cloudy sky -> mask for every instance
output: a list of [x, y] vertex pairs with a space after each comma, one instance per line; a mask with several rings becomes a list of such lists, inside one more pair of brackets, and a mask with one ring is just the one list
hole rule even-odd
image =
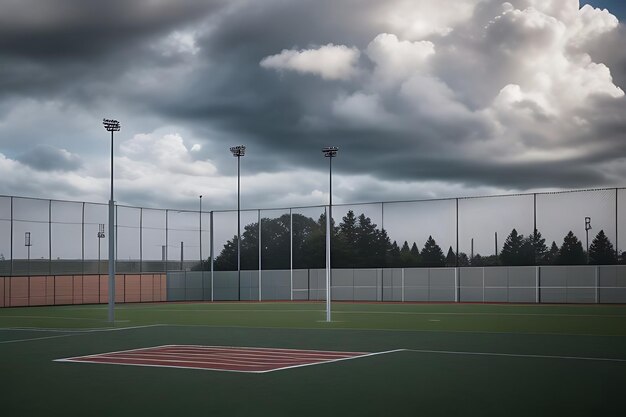
[[207, 209], [236, 208], [236, 162], [227, 148], [244, 143], [249, 150], [242, 162], [242, 203], [244, 207], [279, 207], [326, 203], [328, 166], [319, 149], [332, 144], [341, 148], [334, 165], [334, 202], [380, 201], [531, 191], [626, 185], [626, 26], [626, 8], [622, 0], [405, 0], [226, 0], [220, 1], [112, 0], [106, 3], [64, 0], [0, 0], [0, 194], [101, 202], [108, 201], [109, 139], [101, 123], [103, 117], [120, 119], [123, 129], [115, 136], [116, 198], [120, 203], [156, 207], [196, 208], [200, 193]]

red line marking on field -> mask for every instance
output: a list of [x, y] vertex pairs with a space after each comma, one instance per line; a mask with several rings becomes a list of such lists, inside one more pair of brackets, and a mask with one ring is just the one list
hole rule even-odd
[[165, 345], [160, 346], [76, 357], [57, 359], [56, 362], [73, 362], [144, 366], [181, 368], [238, 372], [263, 373], [305, 366], [314, 365], [394, 352], [390, 351], [370, 353], [366, 352], [351, 352], [290, 349], [216, 346], [180, 345]]

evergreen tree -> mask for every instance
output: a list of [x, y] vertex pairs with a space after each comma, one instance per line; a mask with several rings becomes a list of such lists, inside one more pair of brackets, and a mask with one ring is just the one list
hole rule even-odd
[[616, 257], [613, 245], [605, 234], [601, 229], [592, 242], [589, 248], [589, 263], [596, 265], [610, 265], [616, 263]]
[[458, 266], [461, 267], [466, 267], [470, 266], [469, 258], [467, 254], [463, 252], [460, 252], [459, 255], [459, 259]]
[[400, 267], [400, 249], [398, 246], [396, 241], [393, 241], [393, 242], [390, 247], [387, 254], [387, 267]]
[[400, 262], [402, 267], [408, 267], [412, 266], [412, 261], [411, 252], [407, 241], [406, 240], [400, 250]]
[[542, 265], [551, 265], [556, 263], [558, 258], [559, 253], [559, 249], [555, 242], [556, 241], [553, 241], [550, 248], [545, 254], [542, 259], [541, 262]]
[[450, 246], [446, 256], [445, 262], [445, 266], [449, 267], [453, 267], [456, 266], [456, 256], [452, 248], [452, 246]]
[[532, 265], [534, 261], [532, 243], [526, 239], [514, 229], [512, 231], [505, 241], [500, 256], [501, 263], [508, 266], [525, 265]]
[[378, 267], [379, 261], [378, 254], [376, 248], [372, 243], [377, 241], [380, 233], [377, 229], [377, 224], [372, 223], [371, 219], [363, 214], [358, 216], [358, 224], [356, 236], [357, 246], [357, 266], [363, 268], [374, 267]]
[[436, 243], [430, 235], [425, 244], [421, 254], [422, 256], [422, 264], [427, 267], [436, 267], [445, 265], [445, 257], [440, 247]]
[[622, 264], [626, 264], [626, 251], [623, 251], [620, 256], [619, 263]]
[[524, 255], [528, 257], [527, 259], [528, 261], [532, 255], [532, 263], [539, 265], [543, 264], [543, 259], [548, 251], [545, 241], [541, 234], [537, 229], [535, 232], [527, 237], [526, 243], [531, 253]]
[[585, 254], [581, 243], [571, 230], [565, 237], [562, 245], [559, 251], [559, 255], [557, 259], [557, 263], [561, 265], [581, 265], [586, 263]]
[[483, 257], [479, 254], [477, 253], [471, 261], [471, 266], [476, 267], [484, 266], [484, 262]]
[[418, 266], [420, 261], [419, 257], [420, 257], [419, 249], [418, 248], [415, 242], [414, 241], [410, 251], [411, 253], [411, 255], [414, 261], [414, 265], [412, 266]]

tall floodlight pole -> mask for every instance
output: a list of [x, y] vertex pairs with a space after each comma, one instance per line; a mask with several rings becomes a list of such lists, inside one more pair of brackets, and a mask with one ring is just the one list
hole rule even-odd
[[202, 248], [202, 195], [200, 195], [199, 198], [199, 203], [200, 201], [199, 208], [199, 249], [200, 267], [200, 271], [203, 271], [203, 267]]
[[585, 217], [585, 221], [586, 241], [586, 253], [587, 263], [589, 263], [589, 232], [592, 228], [591, 223], [591, 217]]
[[114, 144], [113, 140], [114, 136], [114, 132], [120, 130], [120, 125], [119, 121], [111, 119], [103, 119], [103, 124], [106, 130], [111, 133], [111, 157], [110, 164], [111, 168], [110, 187], [109, 214], [109, 267], [109, 278], [108, 321], [112, 323], [114, 322], [115, 288], [115, 253], [114, 204], [114, 190], [113, 186], [114, 172]]
[[326, 322], [331, 322], [331, 241], [332, 219], [332, 158], [337, 157], [338, 147], [326, 147], [322, 149], [325, 157], [329, 159], [329, 209], [326, 218]]
[[237, 230], [238, 234], [237, 253], [238, 286], [238, 301], [241, 297], [241, 242], [240, 219], [240, 160], [245, 154], [246, 147], [243, 145], [239, 145], [230, 148], [231, 153], [232, 151], [233, 156], [237, 158], [237, 192], [238, 190], [237, 199]]

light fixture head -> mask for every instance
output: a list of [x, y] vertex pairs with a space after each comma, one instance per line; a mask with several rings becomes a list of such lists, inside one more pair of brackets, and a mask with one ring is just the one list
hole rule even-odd
[[103, 119], [103, 124], [104, 126], [107, 131], [120, 131], [120, 122], [116, 120], [112, 119], [105, 119], [107, 118]]
[[338, 151], [338, 147], [326, 147], [322, 149], [323, 154], [324, 152], [325, 157], [331, 157], [331, 158], [336, 156]]
[[232, 147], [231, 146], [230, 150], [233, 154], [233, 156], [238, 157], [244, 156], [245, 154], [246, 147], [243, 145], [240, 145]]

